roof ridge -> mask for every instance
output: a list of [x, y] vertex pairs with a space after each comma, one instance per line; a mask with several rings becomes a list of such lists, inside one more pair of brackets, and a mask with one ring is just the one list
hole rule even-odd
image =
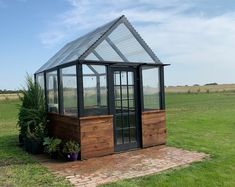
[[[80, 55], [79, 59], [82, 58], [85, 53], [87, 53], [88, 49], [89, 51], [91, 47], [92, 48], [105, 34], [110, 31], [111, 28], [115, 25], [121, 20], [126, 17], [124, 16], [126, 15], [124, 15], [120, 16], [120, 17], [115, 20], [117, 21], [113, 20], [114, 23], [111, 25], [110, 26], [96, 41], [85, 51], [84, 50], [83, 54]], [[109, 23], [111, 23], [110, 21]]]
[[[120, 18], [124, 16], [125, 17], [123, 14], [122, 16], [121, 16], [117, 18], [102, 25], [98, 27], [97, 27], [89, 32], [83, 35], [82, 35], [78, 38], [74, 40], [71, 40], [73, 41], [66, 43], [68, 44], [80, 39], [84, 37], [93, 33], [96, 33], [94, 32], [101, 28], [113, 22], [115, 22], [120, 19]], [[110, 28], [112, 26], [111, 24]]]
[[126, 17], [124, 16], [125, 21], [127, 22], [129, 27], [131, 27], [132, 30], [138, 35], [140, 40], [141, 40], [140, 45], [141, 43], [141, 42], [147, 47], [151, 50], [151, 54], [148, 53], [148, 50], [147, 52], [150, 56], [151, 58], [153, 55], [154, 59], [153, 58], [154, 62], [156, 60], [160, 63], [162, 63], [157, 56], [153, 51], [152, 49], [145, 41], [139, 33], [132, 25]]

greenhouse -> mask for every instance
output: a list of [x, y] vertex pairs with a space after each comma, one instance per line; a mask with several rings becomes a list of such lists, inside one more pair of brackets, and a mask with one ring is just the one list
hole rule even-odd
[[81, 149], [81, 159], [84, 159], [111, 154], [122, 151], [153, 146], [161, 145], [166, 143], [165, 109], [164, 86], [164, 66], [166, 65], [161, 62], [129, 22], [124, 15], [75, 40], [67, 44], [60, 50], [45, 64], [35, 73], [35, 78], [45, 92], [46, 107], [48, 111], [49, 127], [50, 135], [67, 140], [74, 140], [80, 143]]

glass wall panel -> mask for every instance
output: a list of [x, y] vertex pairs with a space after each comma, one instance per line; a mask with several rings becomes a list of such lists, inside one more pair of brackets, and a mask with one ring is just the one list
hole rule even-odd
[[43, 91], [45, 90], [44, 79], [44, 74], [42, 73], [36, 75], [36, 79], [37, 85], [38, 83]]
[[57, 71], [51, 71], [53, 72], [48, 72], [46, 75], [47, 85], [46, 83], [47, 87], [47, 98], [48, 108], [48, 112], [53, 112], [58, 113], [58, 86]]
[[78, 116], [77, 115], [77, 81], [76, 70], [76, 66], [70, 66], [72, 67], [63, 68], [61, 71], [61, 76], [62, 88], [61, 92], [62, 102], [62, 113], [66, 115]]
[[99, 115], [106, 114], [108, 113], [107, 102], [107, 77], [106, 66], [98, 65], [84, 65], [82, 66], [83, 74], [83, 88], [84, 108], [84, 114], [85, 116], [94, 115]]
[[155, 67], [143, 67], [142, 70], [143, 89], [143, 94], [144, 110], [156, 109], [160, 109], [160, 91], [159, 72], [159, 68]]

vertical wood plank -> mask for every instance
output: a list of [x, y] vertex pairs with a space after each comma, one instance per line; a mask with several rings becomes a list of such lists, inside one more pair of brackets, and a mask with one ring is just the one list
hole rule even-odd
[[166, 132], [166, 120], [165, 111], [153, 110], [155, 111], [150, 111], [142, 112], [142, 143], [143, 147], [147, 147], [165, 144], [167, 135]]

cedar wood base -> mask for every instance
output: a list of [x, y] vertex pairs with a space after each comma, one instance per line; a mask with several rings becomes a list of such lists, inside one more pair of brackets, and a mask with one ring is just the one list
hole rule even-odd
[[[114, 153], [114, 147], [113, 124], [113, 115], [94, 116], [77, 118], [77, 117], [66, 116], [52, 113], [48, 113], [49, 123], [49, 135], [60, 138], [63, 140], [74, 140], [80, 143], [81, 149], [81, 160], [85, 159], [101, 156], [112, 154]], [[165, 144], [166, 142], [166, 122], [165, 111], [154, 110], [150, 111], [142, 112], [141, 119], [142, 142], [141, 143], [143, 148]]]

